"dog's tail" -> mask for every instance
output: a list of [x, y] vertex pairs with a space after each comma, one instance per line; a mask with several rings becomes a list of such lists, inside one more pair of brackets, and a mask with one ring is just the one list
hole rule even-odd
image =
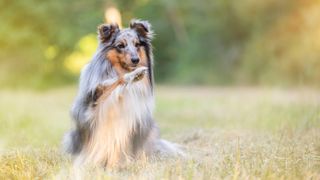
[[63, 151], [74, 155], [75, 154], [79, 153], [81, 151], [82, 145], [81, 136], [79, 131], [77, 130], [71, 130], [64, 135], [62, 143], [63, 149]]
[[159, 152], [161, 156], [172, 156], [185, 157], [185, 153], [184, 153], [179, 145], [168, 141], [163, 139], [158, 139], [157, 144], [156, 142], [156, 147], [158, 154]]

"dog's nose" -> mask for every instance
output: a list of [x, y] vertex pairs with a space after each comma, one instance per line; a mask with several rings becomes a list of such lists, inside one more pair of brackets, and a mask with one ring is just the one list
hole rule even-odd
[[134, 64], [138, 64], [139, 62], [139, 58], [131, 58], [132, 63]]

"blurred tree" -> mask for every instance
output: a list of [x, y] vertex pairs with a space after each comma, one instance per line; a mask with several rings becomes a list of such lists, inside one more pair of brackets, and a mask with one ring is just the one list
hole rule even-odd
[[[183, 1], [173, 0], [135, 0], [131, 1], [115, 0], [106, 1], [102, 0], [71, 0], [65, 1], [49, 0], [45, 1], [33, 0], [20, 0], [14, 1], [0, 0], [0, 85], [50, 86], [60, 83], [73, 82], [77, 78], [73, 66], [81, 66], [95, 46], [94, 41], [96, 26], [104, 21], [104, 12], [107, 7], [114, 6], [120, 10], [123, 20], [123, 24], [126, 28], [131, 18], [139, 18], [149, 20], [153, 26], [156, 34], [154, 42], [156, 71], [157, 82], [199, 84], [225, 84], [236, 83], [259, 84], [306, 84], [311, 85], [320, 83], [319, 64], [320, 54], [317, 53], [320, 47], [319, 40], [320, 1], [288, 0], [268, 0], [264, 1], [248, 0], [239, 1], [233, 0], [207, 0], [197, 1], [187, 0]], [[69, 60], [79, 58], [79, 63]]]
[[0, 3], [0, 10], [1, 14], [0, 19], [1, 24], [0, 29], [0, 37], [1, 35], [0, 46], [1, 51], [0, 54], [1, 74], [0, 85], [29, 85], [34, 86], [54, 84], [73, 79], [63, 65], [64, 58], [74, 49], [76, 41], [87, 33], [96, 31], [96, 25], [102, 22], [103, 18], [103, 7], [101, 7], [102, 1], [92, 1], [90, 2], [82, 0], [57, 1], [53, 0], [44, 1], [32, 0], [19, 0], [15, 1], [3, 0]]
[[[319, 23], [320, 17], [320, 1], [297, 1], [293, 7], [284, 15], [278, 16], [270, 26], [266, 27], [264, 31], [258, 32], [247, 41], [244, 53], [242, 55], [243, 62], [239, 69], [242, 80], [255, 84], [270, 84], [319, 85], [320, 75], [320, 54], [318, 53], [320, 49], [319, 36], [320, 38], [320, 27]], [[282, 13], [287, 7], [289, 3], [282, 4], [281, 11]]]

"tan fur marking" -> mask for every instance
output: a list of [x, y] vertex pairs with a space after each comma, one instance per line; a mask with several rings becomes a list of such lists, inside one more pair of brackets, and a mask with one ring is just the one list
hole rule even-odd
[[138, 49], [138, 53], [140, 60], [140, 61], [139, 65], [142, 66], [146, 66], [146, 68], [148, 63], [147, 60], [148, 62], [145, 49], [143, 46]]
[[121, 62], [125, 63], [125, 55], [122, 54], [117, 52], [117, 50], [113, 49], [107, 52], [106, 57], [110, 62], [115, 69], [119, 77], [123, 77], [123, 76], [127, 71], [128, 73], [128, 71], [124, 69], [121, 65]]

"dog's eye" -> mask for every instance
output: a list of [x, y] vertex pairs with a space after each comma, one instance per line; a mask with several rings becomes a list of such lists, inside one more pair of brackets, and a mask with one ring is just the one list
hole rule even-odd
[[118, 49], [122, 49], [126, 47], [125, 46], [124, 44], [120, 44], [116, 46]]

